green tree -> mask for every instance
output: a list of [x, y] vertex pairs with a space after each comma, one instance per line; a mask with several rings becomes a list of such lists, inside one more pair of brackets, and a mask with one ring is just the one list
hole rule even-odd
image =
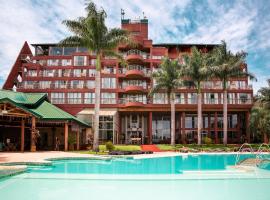
[[255, 79], [255, 78], [252, 74], [247, 72], [244, 67], [245, 67], [245, 59], [247, 55], [247, 53], [243, 52], [243, 51], [235, 53], [233, 53], [227, 49], [227, 45], [225, 41], [222, 41], [222, 44], [214, 48], [210, 55], [210, 59], [209, 64], [212, 66], [210, 67], [212, 74], [212, 76], [219, 79], [222, 83], [223, 93], [223, 141], [224, 145], [227, 145], [227, 129], [228, 125], [227, 114], [228, 113], [227, 108], [228, 101], [227, 92], [229, 87], [228, 82], [231, 78], [249, 77], [251, 79]]
[[258, 90], [258, 101], [261, 105], [262, 106], [266, 109], [270, 109], [270, 79], [267, 80], [268, 86], [269, 87], [262, 87], [262, 88]]
[[166, 91], [167, 95], [167, 99], [171, 106], [171, 145], [175, 145], [175, 90], [180, 86], [182, 82], [180, 70], [180, 66], [177, 60], [172, 60], [167, 57], [163, 59], [159, 69], [155, 72], [153, 72], [152, 77], [155, 82], [154, 86], [150, 92], [150, 96], [154, 96], [152, 95], [157, 92]]
[[198, 141], [198, 145], [201, 145], [201, 141], [202, 121], [202, 91], [201, 93], [202, 87], [202, 83], [207, 80], [211, 77], [211, 74], [209, 68], [208, 69], [209, 63], [209, 55], [205, 53], [204, 53], [197, 48], [192, 46], [191, 50], [191, 54], [189, 55], [185, 55], [183, 61], [184, 61], [182, 65], [182, 74], [188, 79], [184, 82], [191, 84], [190, 83], [196, 88], [197, 94], [197, 115], [198, 123], [197, 133]]
[[76, 20], [66, 20], [62, 22], [67, 26], [67, 28], [74, 34], [66, 38], [59, 42], [61, 46], [78, 47], [76, 46], [88, 48], [89, 53], [93, 52], [96, 53], [96, 65], [95, 88], [95, 105], [94, 128], [94, 141], [93, 146], [94, 150], [98, 151], [99, 135], [99, 123], [100, 101], [100, 94], [102, 59], [105, 56], [113, 56], [121, 60], [121, 55], [116, 52], [115, 50], [119, 44], [124, 43], [129, 43], [130, 40], [129, 33], [126, 31], [118, 28], [108, 29], [105, 24], [105, 20], [107, 17], [106, 12], [102, 9], [98, 10], [93, 2], [90, 1], [86, 6], [86, 10], [87, 14], [86, 17], [80, 17]]
[[267, 109], [266, 109], [263, 107], [257, 105], [252, 108], [250, 120], [250, 129], [253, 133], [255, 135], [263, 138], [264, 143], [268, 143], [268, 139], [270, 135], [270, 111]]

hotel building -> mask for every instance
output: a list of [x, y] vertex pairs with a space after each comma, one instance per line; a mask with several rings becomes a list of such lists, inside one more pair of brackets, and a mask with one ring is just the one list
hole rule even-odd
[[[138, 43], [137, 48], [131, 48], [125, 45], [118, 46], [117, 51], [122, 54], [129, 66], [122, 68], [117, 59], [110, 57], [102, 58], [101, 89], [100, 134], [100, 143], [110, 140], [117, 144], [147, 144], [170, 143], [170, 105], [168, 104], [165, 91], [161, 91], [152, 97], [147, 95], [155, 83], [151, 77], [151, 73], [157, 70], [164, 56], [181, 61], [181, 55], [189, 54], [192, 46], [196, 46], [201, 50], [207, 52], [217, 45], [210, 44], [189, 44], [167, 43], [155, 44], [148, 36], [148, 19], [144, 19], [133, 21], [129, 19], [121, 19], [122, 28], [130, 31], [134, 40]], [[55, 44], [31, 44], [34, 48], [33, 54], [26, 41], [2, 89], [15, 90], [27, 93], [47, 93], [48, 97], [53, 104], [67, 112], [79, 118], [91, 123], [94, 115], [95, 81], [96, 56], [94, 52], [89, 53], [86, 48], [60, 47]], [[250, 112], [252, 106], [253, 88], [249, 85], [247, 77], [230, 79], [228, 94], [228, 143], [241, 143], [245, 140], [249, 141], [251, 136], [248, 131]], [[223, 136], [223, 93], [221, 81], [214, 79], [203, 83], [203, 125], [202, 136], [208, 136], [216, 143], [221, 143]], [[196, 143], [197, 137], [197, 111], [196, 90], [191, 86], [177, 88], [176, 97], [176, 143]], [[86, 141], [91, 138], [91, 131], [84, 135]], [[185, 141], [181, 141], [181, 134], [185, 135]], [[242, 69], [247, 71], [247, 65]]]

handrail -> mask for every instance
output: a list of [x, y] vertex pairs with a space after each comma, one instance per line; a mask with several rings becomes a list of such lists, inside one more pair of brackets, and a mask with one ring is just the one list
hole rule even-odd
[[252, 154], [254, 154], [254, 150], [251, 145], [252, 144], [247, 143], [243, 143], [240, 147], [237, 154], [235, 162], [235, 165], [237, 165], [239, 161], [240, 157], [241, 150], [242, 150], [244, 146], [249, 146], [250, 149]]

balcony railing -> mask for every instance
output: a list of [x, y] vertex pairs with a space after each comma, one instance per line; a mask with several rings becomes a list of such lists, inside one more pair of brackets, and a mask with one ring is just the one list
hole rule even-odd
[[142, 56], [143, 59], [148, 59], [150, 56], [150, 54], [139, 50], [137, 49], [132, 49], [128, 51], [123, 53], [124, 54], [122, 54], [125, 59], [128, 55], [138, 55]]

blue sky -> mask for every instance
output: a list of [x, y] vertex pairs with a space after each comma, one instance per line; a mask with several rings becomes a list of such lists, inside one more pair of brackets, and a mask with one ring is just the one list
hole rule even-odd
[[[266, 86], [266, 79], [270, 78], [270, 0], [180, 0], [104, 0], [95, 0], [97, 4], [105, 9], [108, 15], [107, 24], [110, 27], [120, 27], [120, 9], [124, 8], [127, 18], [136, 19], [143, 16], [143, 11], [149, 20], [149, 37], [156, 43], [168, 43], [172, 42], [187, 43], [219, 43], [222, 39], [226, 40], [231, 50], [235, 52], [242, 50], [248, 52], [247, 62], [249, 66], [249, 70], [256, 75], [258, 82], [254, 82], [253, 86], [256, 92], [262, 86]], [[57, 42], [66, 36], [70, 34], [67, 30], [61, 23], [63, 19], [74, 19], [85, 14], [84, 11], [84, 0], [5, 0], [0, 0], [1, 9], [0, 16], [0, 85], [1, 87], [8, 74], [24, 42], [35, 43]]]

